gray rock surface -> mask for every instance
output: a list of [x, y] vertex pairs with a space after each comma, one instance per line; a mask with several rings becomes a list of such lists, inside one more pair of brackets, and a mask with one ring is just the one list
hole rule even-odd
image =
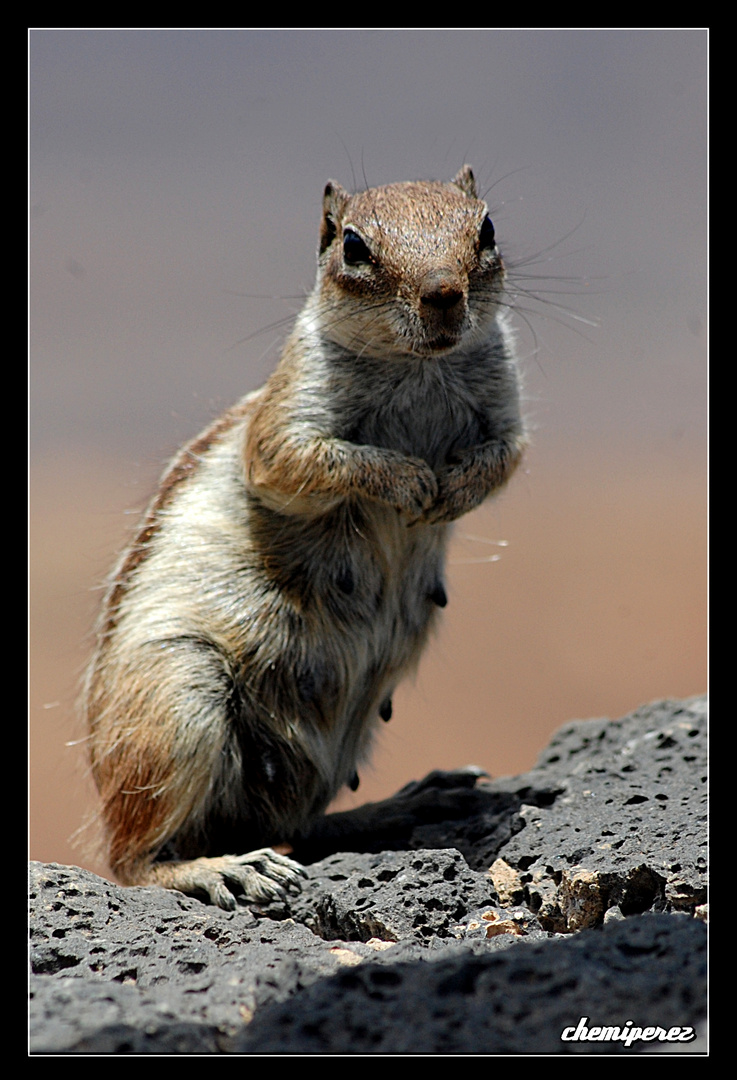
[[[685, 1029], [703, 1030], [706, 992], [706, 705], [702, 699], [653, 703], [620, 720], [576, 721], [558, 732], [531, 773], [481, 783], [463, 799], [463, 818], [418, 826], [409, 836], [382, 837], [383, 852], [343, 852], [310, 865], [302, 894], [285, 905], [226, 912], [159, 888], [122, 888], [78, 868], [31, 863], [31, 1051], [38, 1053], [195, 1053], [568, 1053], [704, 1052], [704, 1036], [693, 1040]], [[652, 1029], [646, 1038], [603, 1042], [595, 1028]], [[594, 1040], [560, 1040], [583, 1019]]]

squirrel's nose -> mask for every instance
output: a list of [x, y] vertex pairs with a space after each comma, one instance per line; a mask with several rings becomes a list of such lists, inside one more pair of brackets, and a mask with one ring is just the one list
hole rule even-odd
[[427, 272], [420, 284], [420, 303], [442, 310], [448, 310], [456, 305], [462, 300], [464, 295], [461, 278], [457, 272], [450, 268], [439, 268]]

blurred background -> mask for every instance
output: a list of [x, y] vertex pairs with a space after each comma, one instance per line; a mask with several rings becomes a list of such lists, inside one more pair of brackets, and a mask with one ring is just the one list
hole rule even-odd
[[458, 523], [449, 566], [449, 607], [414, 681], [402, 686], [358, 794], [342, 798], [343, 807], [387, 794], [432, 768], [478, 763], [497, 776], [529, 769], [554, 730], [569, 719], [620, 715], [655, 697], [695, 695], [705, 689], [705, 441], [706, 31], [698, 29], [479, 29], [457, 30], [67, 29], [30, 32], [31, 290], [31, 512], [30, 857], [104, 869], [94, 854], [94, 829], [69, 843], [95, 804], [75, 704], [103, 582], [170, 454], [232, 402], [264, 381], [313, 278], [322, 188], [329, 177], [352, 189], [414, 178], [450, 179], [466, 160], [473, 165], [508, 265], [533, 447], [507, 492]]

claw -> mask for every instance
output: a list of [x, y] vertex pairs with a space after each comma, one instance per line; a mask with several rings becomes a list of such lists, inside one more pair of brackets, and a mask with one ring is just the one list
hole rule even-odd
[[154, 869], [154, 879], [168, 887], [192, 894], [206, 893], [211, 903], [225, 910], [232, 911], [238, 906], [236, 896], [246, 902], [269, 903], [276, 900], [285, 901], [289, 892], [300, 892], [300, 879], [307, 876], [305, 869], [293, 860], [270, 849], [260, 849], [246, 854], [197, 859], [189, 863], [171, 864], [161, 863]]

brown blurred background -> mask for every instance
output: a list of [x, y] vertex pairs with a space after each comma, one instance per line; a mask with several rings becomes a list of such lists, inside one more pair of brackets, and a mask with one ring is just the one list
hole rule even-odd
[[449, 178], [469, 160], [485, 192], [510, 271], [534, 446], [507, 493], [458, 523], [449, 572], [450, 606], [414, 682], [403, 686], [361, 788], [343, 806], [388, 793], [432, 768], [478, 763], [497, 776], [530, 768], [552, 731], [568, 719], [620, 715], [648, 699], [695, 694], [705, 689], [705, 168], [706, 32], [699, 30], [74, 30], [31, 31], [31, 526], [30, 857], [100, 867], [91, 852], [91, 831], [78, 848], [69, 841], [95, 803], [84, 765], [82, 736], [74, 708], [102, 583], [169, 455], [227, 405], [264, 379], [313, 276], [322, 187], [329, 176], [352, 188], [418, 177]]

